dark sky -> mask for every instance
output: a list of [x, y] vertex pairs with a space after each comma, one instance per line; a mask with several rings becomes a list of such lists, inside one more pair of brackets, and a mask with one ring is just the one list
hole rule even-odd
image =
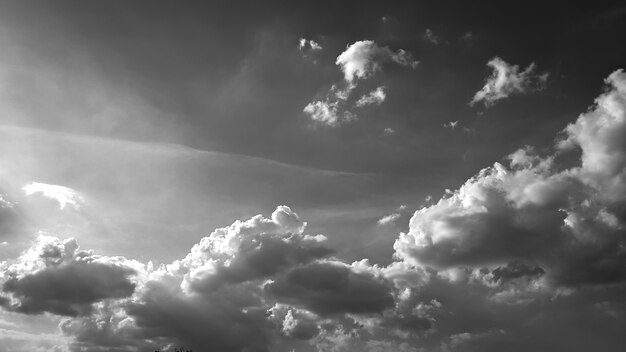
[[0, 5], [0, 307], [0, 351], [142, 351], [187, 346], [195, 351], [583, 351], [621, 351], [625, 345], [626, 219], [626, 81], [626, 6], [618, 1], [504, 3], [500, 1], [309, 1], [3, 1]]

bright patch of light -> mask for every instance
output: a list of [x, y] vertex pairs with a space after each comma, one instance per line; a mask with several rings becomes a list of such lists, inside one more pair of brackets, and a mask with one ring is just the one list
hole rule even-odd
[[35, 194], [40, 194], [45, 197], [54, 200], [58, 202], [61, 210], [63, 210], [68, 204], [72, 206], [76, 209], [80, 208], [80, 203], [84, 201], [77, 192], [70, 188], [64, 186], [47, 184], [37, 182], [33, 182], [21, 188], [27, 196]]

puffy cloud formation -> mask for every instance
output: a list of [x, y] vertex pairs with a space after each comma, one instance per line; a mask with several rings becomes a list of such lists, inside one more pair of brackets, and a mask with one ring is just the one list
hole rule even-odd
[[[324, 98], [319, 100], [315, 100], [306, 105], [303, 111], [313, 120], [324, 125], [333, 127], [356, 119], [356, 115], [348, 109], [348, 100], [353, 90], [357, 89], [358, 81], [367, 79], [382, 69], [382, 65], [386, 63], [392, 63], [413, 68], [417, 66], [418, 62], [414, 60], [411, 54], [401, 49], [394, 51], [385, 46], [380, 46], [370, 39], [356, 42], [347, 46], [346, 50], [337, 57], [336, 62], [344, 74], [343, 89], [334, 84]], [[381, 105], [386, 98], [386, 89], [383, 85], [374, 90], [362, 96], [353, 104], [357, 107], [364, 107], [370, 105]]]
[[[553, 155], [541, 157], [530, 148], [520, 149], [509, 156], [507, 166], [498, 163], [481, 171], [457, 190], [434, 205], [418, 210], [411, 219], [408, 233], [401, 234], [394, 246], [397, 257], [415, 265], [442, 270], [450, 270], [460, 266], [477, 269], [484, 267], [499, 267], [492, 272], [494, 281], [506, 281], [522, 276], [543, 276], [543, 284], [552, 287], [577, 287], [581, 285], [598, 285], [621, 284], [626, 280], [625, 221], [626, 179], [626, 74], [620, 70], [610, 75], [607, 81], [611, 89], [596, 99], [596, 106], [564, 130], [565, 138], [557, 143], [557, 149]], [[560, 165], [560, 160], [577, 151], [581, 152], [580, 164], [573, 166]]]
[[325, 236], [306, 234], [306, 223], [288, 206], [280, 206], [268, 217], [259, 215], [216, 230], [202, 239], [183, 258], [157, 268], [117, 257], [100, 257], [79, 249], [75, 241], [42, 237], [13, 264], [2, 263], [2, 306], [13, 314], [47, 312], [65, 317], [59, 329], [70, 338], [69, 351], [100, 351], [173, 350], [175, 346], [223, 351], [436, 351], [515, 351], [544, 350], [580, 352], [595, 348], [615, 352], [623, 350], [622, 332], [626, 322], [626, 242], [626, 145], [626, 74], [620, 70], [607, 77], [608, 89], [596, 99], [596, 105], [565, 128], [553, 151], [542, 156], [529, 146], [513, 152], [505, 161], [484, 169], [438, 201], [413, 213], [407, 233], [401, 233], [394, 245], [395, 261], [385, 266], [373, 265], [366, 259], [349, 264], [334, 256]]
[[379, 105], [383, 103], [386, 97], [385, 87], [379, 87], [374, 90], [363, 96], [356, 102], [356, 106], [361, 107], [369, 105]]
[[381, 68], [382, 63], [389, 62], [395, 63], [404, 66], [415, 68], [419, 63], [413, 59], [411, 54], [401, 49], [395, 52], [388, 47], [384, 46], [378, 46], [373, 40], [365, 40], [363, 41], [358, 41], [348, 46], [345, 51], [338, 56], [335, 63], [339, 65], [344, 74], [344, 79], [348, 82], [352, 83], [357, 79], [364, 79], [369, 77]]
[[29, 314], [37, 314], [45, 312], [69, 316], [88, 315], [92, 310], [92, 304], [108, 299], [116, 299], [131, 296], [135, 288], [132, 277], [141, 264], [117, 257], [107, 257], [99, 256], [87, 251], [79, 251], [76, 241], [72, 239], [61, 241], [57, 238], [40, 235], [35, 244], [20, 257], [17, 263], [10, 265], [3, 270], [3, 306], [9, 310]]
[[486, 64], [493, 69], [492, 75], [487, 79], [483, 88], [476, 93], [470, 103], [471, 106], [482, 101], [486, 107], [492, 106], [498, 101], [511, 95], [544, 89], [548, 77], [548, 73], [538, 74], [535, 73], [535, 64], [532, 63], [520, 73], [519, 66], [510, 64], [498, 57], [495, 57]]
[[[68, 348], [73, 351], [123, 351], [157, 348], [170, 351], [175, 346], [191, 346], [195, 349], [209, 347], [222, 351], [269, 351], [294, 341], [310, 341], [311, 348], [323, 332], [354, 323], [350, 315], [376, 315], [395, 308], [394, 298], [397, 293], [391, 281], [385, 278], [380, 268], [370, 266], [367, 262], [348, 264], [331, 257], [333, 251], [326, 247], [326, 236], [305, 234], [306, 223], [287, 206], [280, 206], [268, 217], [258, 215], [244, 221], [238, 220], [229, 226], [217, 229], [194, 245], [184, 258], [156, 268], [119, 258], [97, 257], [89, 252], [79, 251], [75, 241], [43, 237], [21, 257], [19, 262], [7, 268], [4, 307], [22, 313], [48, 312], [72, 317], [61, 322], [60, 330], [73, 339]], [[30, 282], [42, 282], [55, 290], [43, 290]], [[81, 266], [83, 261], [93, 265], [86, 269]]]
[[44, 197], [54, 200], [58, 203], [61, 210], [63, 210], [68, 204], [77, 209], [78, 209], [83, 201], [82, 197], [74, 190], [64, 186], [47, 184], [37, 182], [33, 182], [24, 186], [22, 189], [26, 195], [40, 194]]
[[309, 115], [311, 119], [328, 126], [336, 126], [343, 122], [349, 122], [357, 117], [349, 111], [339, 111], [339, 101], [332, 101], [326, 100], [324, 101], [315, 101], [308, 104], [303, 111]]

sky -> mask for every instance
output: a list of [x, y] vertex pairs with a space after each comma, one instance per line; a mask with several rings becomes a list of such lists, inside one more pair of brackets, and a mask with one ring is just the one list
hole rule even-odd
[[626, 136], [626, 8], [620, 1], [540, 2], [389, 1], [385, 2], [344, 1], [184, 1], [8, 0], [0, 4], [0, 352], [131, 352], [184, 350], [226, 352], [358, 352], [623, 351], [626, 344]]

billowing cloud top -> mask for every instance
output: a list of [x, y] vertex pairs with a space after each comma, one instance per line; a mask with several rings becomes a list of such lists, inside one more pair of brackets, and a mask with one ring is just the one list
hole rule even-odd
[[[521, 149], [510, 155], [508, 167], [499, 163], [483, 170], [450, 195], [434, 205], [417, 211], [411, 220], [409, 232], [400, 236], [394, 246], [397, 256], [416, 265], [445, 270], [463, 266], [472, 268], [497, 267], [519, 261], [542, 268], [530, 272], [546, 274], [544, 285], [555, 286], [601, 285], [621, 283], [626, 280], [626, 256], [624, 250], [624, 238], [626, 190], [626, 146], [623, 141], [626, 134], [626, 74], [620, 70], [610, 75], [607, 81], [611, 89], [596, 100], [596, 107], [565, 129], [566, 138], [558, 142], [555, 154], [543, 157], [537, 155], [532, 148]], [[582, 153], [580, 166], [564, 167], [558, 163], [568, 153], [575, 153], [574, 148], [579, 148]]]

